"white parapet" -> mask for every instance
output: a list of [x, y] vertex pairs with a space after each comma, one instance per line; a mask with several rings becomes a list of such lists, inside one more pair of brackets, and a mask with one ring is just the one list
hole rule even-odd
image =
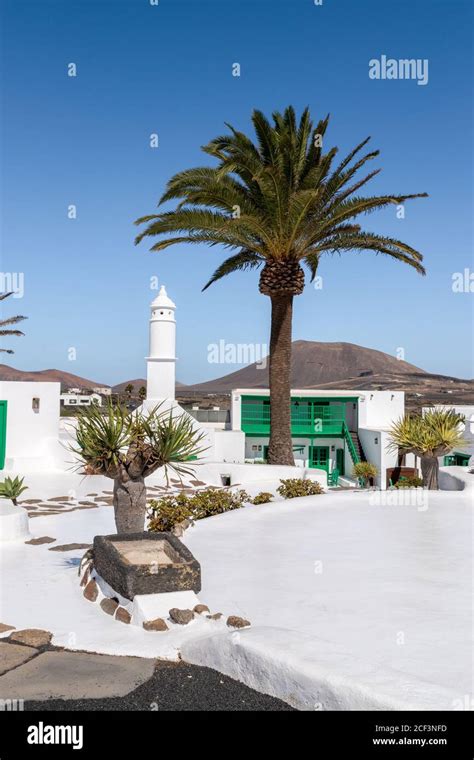
[[29, 530], [29, 521], [27, 512], [24, 508], [7, 503], [2, 503], [0, 506], [0, 543], [15, 541], [23, 541], [31, 537]]
[[131, 623], [141, 627], [143, 623], [158, 618], [168, 619], [170, 609], [174, 608], [183, 609], [193, 609], [200, 601], [197, 595], [191, 590], [153, 594], [135, 595], [133, 601], [133, 607]]

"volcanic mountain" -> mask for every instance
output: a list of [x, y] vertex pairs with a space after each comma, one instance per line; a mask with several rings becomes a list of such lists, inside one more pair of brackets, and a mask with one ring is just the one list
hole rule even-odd
[[107, 384], [93, 381], [71, 373], [55, 369], [51, 369], [36, 371], [24, 371], [16, 369], [4, 364], [0, 364], [0, 380], [9, 381], [23, 381], [46, 382], [60, 382], [62, 390], [75, 387], [87, 390], [90, 390], [95, 387], [109, 387]]
[[[292, 362], [291, 383], [293, 388], [308, 388], [327, 383], [340, 382], [350, 378], [367, 378], [373, 375], [402, 374], [412, 374], [425, 375], [424, 370], [383, 352], [348, 343], [327, 343], [298, 340], [292, 343]], [[189, 386], [185, 390], [209, 392], [223, 392], [238, 388], [259, 388], [268, 387], [268, 368], [255, 363], [217, 379]]]

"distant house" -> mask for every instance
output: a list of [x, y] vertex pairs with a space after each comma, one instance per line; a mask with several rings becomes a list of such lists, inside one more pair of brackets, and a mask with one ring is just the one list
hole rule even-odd
[[112, 388], [105, 386], [97, 386], [99, 387], [95, 387], [92, 389], [95, 394], [100, 394], [106, 396], [110, 396], [112, 392]]
[[60, 394], [60, 402], [61, 406], [74, 407], [85, 406], [89, 406], [92, 404], [102, 405], [102, 396], [98, 393], [83, 394], [69, 392]]

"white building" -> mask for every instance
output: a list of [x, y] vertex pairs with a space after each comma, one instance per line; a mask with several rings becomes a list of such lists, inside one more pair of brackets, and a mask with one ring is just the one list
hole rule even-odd
[[95, 392], [90, 394], [69, 392], [60, 394], [60, 405], [70, 407], [89, 406], [92, 404], [102, 405], [102, 398], [100, 394]]
[[[355, 462], [368, 461], [376, 465], [379, 473], [376, 483], [382, 488], [386, 487], [386, 470], [397, 466], [398, 460], [397, 454], [388, 450], [389, 430], [393, 422], [404, 414], [404, 393], [387, 391], [305, 390], [293, 389], [291, 393], [291, 430], [295, 462], [298, 466], [323, 470], [328, 475], [328, 482], [337, 481], [338, 477], [353, 480], [352, 470]], [[232, 393], [231, 424], [232, 430], [242, 430], [245, 435], [245, 461], [261, 462], [267, 459], [270, 430], [270, 412], [269, 389], [236, 389]]]
[[[291, 395], [291, 428], [295, 461], [298, 466], [322, 471], [330, 482], [342, 477], [351, 482], [354, 463], [363, 460], [369, 461], [377, 466], [379, 472], [377, 483], [382, 488], [386, 487], [386, 471], [398, 464], [397, 454], [388, 450], [389, 430], [393, 422], [404, 414], [404, 393], [385, 391], [319, 391], [294, 389]], [[204, 434], [206, 450], [200, 458], [206, 461], [236, 463], [264, 463], [267, 458], [270, 429], [269, 389], [235, 389], [231, 395], [230, 423], [225, 424], [216, 416], [216, 421], [201, 421], [198, 410], [194, 410], [199, 419], [191, 418], [195, 427]], [[175, 401], [176, 335], [176, 307], [163, 286], [151, 305], [149, 349], [147, 360], [147, 398], [142, 408], [147, 410], [161, 403], [163, 408], [174, 408], [178, 414], [189, 414]]]
[[59, 410], [60, 382], [38, 382], [0, 381], [0, 470], [23, 472], [29, 470], [56, 469], [59, 455], [64, 457], [64, 453], [60, 451], [59, 438]]
[[[325, 482], [334, 483], [341, 477], [351, 482], [354, 462], [366, 460], [376, 465], [379, 473], [377, 481], [381, 489], [386, 487], [388, 469], [398, 465], [398, 456], [387, 449], [390, 425], [404, 413], [404, 393], [385, 391], [323, 391], [294, 389], [291, 394], [291, 429], [295, 462]], [[230, 420], [217, 409], [209, 410], [207, 422], [196, 419], [178, 404], [175, 397], [176, 347], [176, 307], [162, 286], [151, 305], [149, 328], [149, 354], [147, 358], [147, 397], [139, 409], [145, 413], [156, 407], [189, 417], [195, 429], [203, 434], [201, 461], [234, 464], [266, 462], [270, 430], [269, 391], [264, 389], [235, 389], [231, 395]], [[59, 383], [0, 382], [0, 467], [12, 470], [71, 468], [71, 457], [66, 445], [71, 442], [73, 425], [59, 427], [59, 402], [69, 407], [103, 403], [101, 394], [60, 393]]]
[[112, 388], [108, 386], [99, 386], [97, 387], [93, 387], [93, 389], [92, 389], [94, 393], [99, 394], [106, 396], [110, 396], [112, 393]]

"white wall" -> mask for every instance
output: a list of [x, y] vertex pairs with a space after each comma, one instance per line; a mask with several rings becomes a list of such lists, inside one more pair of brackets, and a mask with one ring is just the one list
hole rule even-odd
[[404, 416], [405, 410], [405, 396], [404, 392], [379, 391], [365, 391], [359, 402], [359, 428], [374, 428], [378, 429], [389, 428], [398, 419]]
[[[5, 470], [21, 470], [22, 466], [32, 469], [50, 466], [50, 448], [52, 443], [58, 441], [59, 435], [59, 409], [60, 383], [50, 382], [22, 382], [0, 381], [0, 400], [8, 401], [7, 408], [6, 454]], [[32, 407], [33, 398], [39, 398], [39, 408], [36, 412]]]
[[327, 487], [327, 480], [326, 473], [322, 470], [310, 468], [311, 469], [287, 466], [260, 464], [214, 463], [205, 463], [196, 465], [195, 472], [196, 477], [213, 485], [222, 485], [221, 475], [231, 475], [231, 485], [236, 485], [248, 491], [252, 496], [261, 491], [268, 491], [275, 493], [277, 488], [280, 484], [280, 479], [293, 478], [301, 479], [306, 478], [319, 482], [323, 487]]
[[241, 431], [214, 429], [214, 447], [213, 460], [219, 462], [227, 462], [244, 463], [245, 434]]
[[382, 490], [386, 490], [386, 469], [396, 466], [398, 460], [397, 453], [388, 450], [389, 438], [389, 432], [385, 430], [367, 429], [359, 428], [359, 436], [367, 461], [376, 465], [378, 469], [377, 484]]
[[[314, 440], [314, 446], [327, 446], [329, 449], [329, 472], [336, 468], [337, 458], [336, 450], [339, 448], [346, 449], [345, 460], [345, 474], [348, 478], [352, 476], [352, 460], [342, 438], [318, 438]], [[269, 442], [269, 438], [264, 436], [248, 436], [245, 440], [245, 460], [260, 460], [264, 458], [264, 448]], [[301, 453], [294, 451], [295, 466], [302, 468], [310, 468], [309, 457], [309, 451], [310, 443], [307, 438], [303, 438], [292, 437], [292, 447], [303, 446], [304, 450]], [[256, 451], [252, 450], [254, 446], [260, 447]], [[334, 445], [334, 451], [331, 450]]]

